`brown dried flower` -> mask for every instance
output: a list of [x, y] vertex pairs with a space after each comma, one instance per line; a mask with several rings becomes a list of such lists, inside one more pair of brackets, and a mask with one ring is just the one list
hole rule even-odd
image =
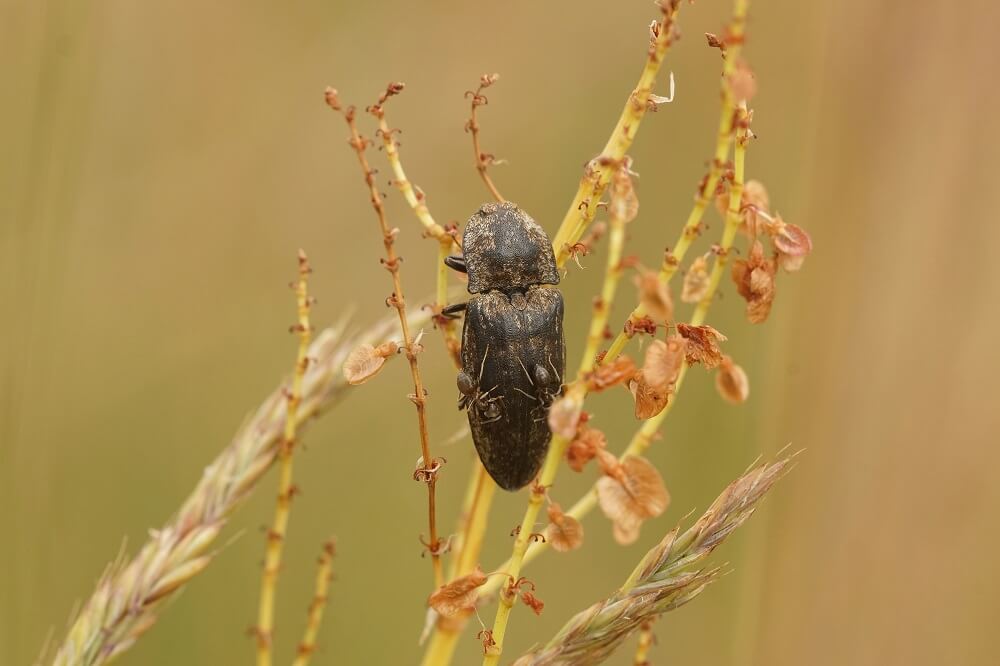
[[596, 484], [599, 505], [606, 516], [612, 521], [614, 538], [620, 544], [624, 545], [634, 542], [638, 537], [643, 520], [660, 515], [669, 505], [669, 494], [659, 473], [649, 461], [641, 457], [627, 457], [621, 462], [616, 474], [602, 477]]
[[559, 504], [552, 502], [548, 508], [548, 516], [550, 523], [546, 530], [546, 535], [548, 542], [555, 551], [562, 552], [567, 552], [578, 548], [583, 543], [583, 527], [577, 519], [564, 513]]
[[635, 375], [636, 369], [635, 363], [629, 356], [621, 355], [611, 362], [597, 366], [587, 377], [587, 384], [589, 392], [599, 392], [628, 381]]
[[692, 263], [685, 274], [682, 288], [681, 299], [683, 303], [696, 303], [702, 300], [705, 296], [709, 287], [708, 255], [703, 255], [696, 258]]
[[551, 431], [555, 434], [570, 440], [575, 437], [580, 421], [582, 409], [582, 402], [573, 395], [568, 393], [554, 402], [550, 408], [548, 418], [548, 423]]
[[643, 366], [628, 386], [635, 400], [635, 415], [637, 419], [644, 420], [659, 414], [666, 406], [685, 356], [686, 341], [678, 335], [669, 336], [666, 341], [654, 340], [647, 349]]
[[348, 383], [352, 385], [363, 384], [381, 371], [386, 360], [396, 354], [399, 346], [394, 342], [390, 341], [375, 347], [366, 343], [353, 350], [343, 365], [343, 374]]
[[759, 240], [754, 240], [747, 260], [740, 259], [733, 263], [732, 278], [737, 287], [739, 294], [747, 301], [746, 316], [751, 323], [763, 323], [769, 315], [775, 294], [774, 278], [777, 266], [774, 260], [765, 258], [763, 246]]
[[727, 355], [722, 358], [715, 380], [716, 387], [721, 397], [733, 404], [740, 404], [747, 400], [749, 393], [749, 384], [747, 375], [743, 369], [732, 361], [731, 357]]
[[469, 574], [460, 577], [449, 583], [443, 585], [428, 598], [428, 605], [443, 617], [452, 617], [463, 611], [474, 608], [477, 595], [476, 589], [486, 583], [487, 577], [481, 569], [477, 566], [475, 570]]
[[707, 368], [717, 368], [722, 361], [723, 356], [718, 346], [718, 342], [724, 341], [728, 338], [709, 325], [693, 326], [681, 323], [677, 327], [678, 333], [687, 340], [686, 351], [686, 359], [689, 364], [701, 363]]
[[797, 225], [786, 223], [779, 216], [775, 216], [775, 221], [772, 227], [773, 231], [772, 241], [778, 253], [778, 261], [783, 269], [789, 272], [794, 272], [800, 269], [805, 259], [812, 250], [812, 240], [808, 233]]
[[672, 299], [668, 286], [658, 278], [657, 272], [641, 268], [639, 274], [635, 276], [634, 281], [638, 289], [638, 296], [640, 302], [651, 319], [659, 323], [672, 321], [674, 308]]
[[583, 425], [578, 428], [576, 435], [567, 447], [566, 456], [570, 468], [577, 472], [582, 472], [586, 464], [597, 455], [599, 451], [606, 448], [606, 437], [602, 431]]
[[540, 616], [544, 607], [544, 602], [536, 597], [531, 590], [521, 590], [520, 595], [522, 600], [536, 615]]

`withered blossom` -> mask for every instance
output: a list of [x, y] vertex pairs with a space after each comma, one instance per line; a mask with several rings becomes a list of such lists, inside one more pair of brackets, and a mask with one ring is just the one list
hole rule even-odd
[[693, 326], [681, 323], [677, 325], [678, 333], [686, 339], [686, 361], [690, 364], [702, 363], [706, 368], [717, 368], [722, 361], [723, 355], [717, 344], [728, 338], [712, 327], [707, 325]]
[[739, 404], [745, 402], [749, 394], [749, 384], [746, 372], [727, 355], [722, 360], [715, 378], [715, 384], [719, 395], [732, 404]]
[[366, 382], [380, 372], [384, 366], [386, 359], [396, 354], [399, 346], [394, 342], [390, 341], [375, 347], [369, 344], [365, 343], [353, 350], [346, 360], [343, 366], [343, 374], [348, 383], [352, 385], [359, 385]]
[[464, 611], [474, 608], [478, 588], [486, 583], [487, 577], [478, 565], [474, 571], [442, 586], [428, 597], [428, 605], [443, 617], [452, 617]]
[[550, 408], [548, 416], [548, 423], [552, 433], [570, 440], [575, 437], [580, 421], [582, 406], [581, 401], [571, 394], [567, 394], [555, 401]]
[[587, 382], [588, 390], [592, 392], [599, 392], [628, 381], [635, 375], [636, 369], [635, 363], [630, 357], [623, 355], [618, 357], [612, 362], [599, 365], [587, 376]]
[[705, 296], [708, 290], [709, 286], [708, 255], [702, 255], [694, 259], [684, 276], [681, 295], [682, 302], [687, 303], [696, 303], [701, 301]]
[[800, 269], [805, 259], [812, 250], [812, 240], [808, 233], [800, 227], [783, 221], [780, 216], [776, 216], [772, 241], [778, 254], [778, 263], [788, 272], [794, 272]]
[[577, 472], [582, 472], [586, 464], [597, 455], [599, 451], [606, 448], [606, 438], [603, 432], [582, 424], [578, 429], [574, 437], [567, 447], [566, 456], [570, 468]]
[[544, 607], [544, 602], [534, 595], [532, 591], [528, 590], [521, 590], [520, 595], [522, 600], [536, 615], [540, 616]]
[[654, 340], [647, 349], [643, 366], [628, 386], [635, 400], [635, 415], [637, 419], [644, 420], [659, 414], [666, 406], [678, 374], [685, 357], [686, 341], [678, 335], [672, 335], [665, 340]]
[[752, 323], [763, 323], [769, 315], [775, 294], [774, 278], [777, 266], [774, 260], [765, 257], [763, 246], [759, 240], [754, 240], [747, 260], [739, 259], [733, 263], [732, 278], [737, 287], [739, 294], [747, 301], [746, 312], [747, 319]]
[[634, 282], [638, 290], [639, 301], [650, 318], [658, 323], [670, 322], [673, 318], [673, 300], [667, 285], [659, 279], [657, 272], [646, 269], [640, 268], [638, 274], [634, 277]]
[[581, 523], [575, 518], [564, 513], [559, 504], [552, 502], [547, 510], [550, 523], [545, 534], [548, 542], [555, 551], [562, 552], [567, 552], [578, 548], [583, 543], [583, 528]]
[[602, 477], [597, 483], [596, 487], [599, 504], [604, 514], [612, 521], [614, 538], [619, 544], [626, 545], [635, 541], [638, 537], [643, 520], [660, 515], [669, 505], [669, 494], [659, 473], [649, 461], [641, 457], [633, 456], [624, 458], [615, 474]]

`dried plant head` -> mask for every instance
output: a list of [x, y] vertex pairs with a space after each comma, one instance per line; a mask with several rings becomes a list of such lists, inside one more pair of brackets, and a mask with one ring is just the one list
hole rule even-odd
[[747, 62], [740, 58], [735, 64], [734, 72], [728, 77], [728, 84], [734, 99], [737, 103], [746, 102], [753, 98], [757, 91], [757, 87], [754, 72]]
[[453, 617], [463, 612], [474, 608], [477, 595], [477, 589], [486, 583], [487, 577], [478, 565], [473, 572], [458, 578], [442, 586], [428, 597], [428, 606], [445, 618]]
[[708, 255], [702, 255], [694, 259], [684, 276], [681, 297], [681, 301], [685, 303], [695, 303], [699, 302], [704, 298], [708, 291], [710, 284], [708, 265]]
[[723, 355], [717, 344], [728, 338], [709, 325], [692, 326], [687, 324], [679, 323], [677, 327], [678, 332], [686, 341], [686, 360], [688, 364], [695, 364], [700, 363], [710, 369], [718, 367], [722, 363]]
[[749, 322], [754, 323], [761, 323], [766, 321], [771, 309], [775, 294], [775, 275], [777, 266], [774, 260], [765, 257], [763, 246], [759, 240], [754, 240], [747, 260], [739, 259], [733, 263], [732, 278], [740, 295], [747, 302], [746, 315]]
[[733, 404], [740, 404], [746, 401], [749, 395], [749, 384], [747, 375], [743, 368], [733, 362], [731, 357], [724, 355], [720, 364], [715, 379], [716, 388], [721, 397]]
[[609, 470], [611, 473], [602, 477], [596, 484], [598, 502], [604, 514], [612, 521], [614, 538], [619, 544], [626, 545], [634, 542], [638, 537], [642, 521], [660, 515], [669, 505], [669, 495], [661, 476], [654, 466], [644, 458], [636, 456], [630, 456], [621, 461], [616, 470]]
[[599, 392], [628, 381], [633, 378], [636, 372], [635, 362], [628, 355], [621, 355], [609, 363], [603, 363], [595, 368], [586, 378], [587, 387], [589, 392]]
[[581, 420], [582, 402], [579, 398], [571, 394], [566, 394], [554, 402], [550, 408], [548, 416], [548, 422], [551, 432], [570, 441], [575, 435]]
[[558, 552], [567, 552], [582, 546], [584, 533], [582, 525], [577, 519], [564, 513], [559, 504], [554, 502], [549, 505], [547, 512], [550, 523], [545, 532], [548, 544]]
[[797, 225], [786, 223], [781, 219], [780, 215], [776, 215], [773, 224], [769, 227], [773, 244], [778, 255], [777, 259], [782, 268], [788, 272], [794, 272], [799, 270], [812, 250], [812, 240], [808, 233]]
[[668, 286], [664, 281], [660, 280], [657, 272], [639, 267], [639, 273], [635, 276], [634, 281], [638, 291], [638, 299], [648, 316], [657, 323], [667, 323], [673, 320], [674, 305]]
[[635, 415], [637, 419], [644, 420], [659, 414], [666, 406], [685, 357], [687, 341], [679, 335], [671, 335], [665, 340], [654, 340], [647, 348], [642, 368], [637, 372], [634, 379], [629, 382], [629, 389], [635, 401]]
[[379, 373], [384, 366], [386, 359], [396, 355], [399, 346], [394, 342], [390, 341], [375, 347], [367, 343], [362, 344], [351, 352], [343, 367], [343, 374], [348, 383], [352, 385], [361, 385]]
[[586, 464], [596, 456], [601, 451], [606, 449], [607, 444], [605, 434], [599, 430], [582, 423], [567, 447], [566, 456], [570, 468], [577, 472], [582, 472]]
[[639, 209], [639, 202], [635, 192], [626, 158], [623, 162], [615, 171], [612, 177], [609, 210], [609, 214], [614, 218], [627, 223], [632, 221], [637, 217]]

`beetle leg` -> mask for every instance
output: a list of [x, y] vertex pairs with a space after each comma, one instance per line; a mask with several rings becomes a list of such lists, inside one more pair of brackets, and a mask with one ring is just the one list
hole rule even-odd
[[446, 306], [441, 310], [441, 315], [449, 319], [457, 319], [459, 313], [463, 313], [467, 309], [468, 303], [466, 302]]
[[455, 255], [449, 255], [445, 257], [444, 262], [447, 266], [459, 272], [467, 273], [467, 269], [466, 262], [463, 256]]
[[530, 399], [534, 401], [538, 401], [538, 398], [524, 391], [517, 387], [513, 387], [513, 391], [514, 390], [522, 394]]

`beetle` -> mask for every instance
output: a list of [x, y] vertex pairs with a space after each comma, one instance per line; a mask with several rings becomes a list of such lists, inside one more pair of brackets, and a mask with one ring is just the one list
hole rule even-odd
[[488, 474], [505, 490], [515, 491], [530, 483], [538, 472], [552, 436], [547, 421], [548, 408], [561, 391], [566, 358], [563, 329], [564, 302], [560, 291], [553, 287], [561, 281], [550, 240], [542, 228], [513, 202], [484, 203], [469, 220], [463, 235], [462, 256], [451, 255], [444, 260], [449, 267], [468, 274], [469, 302], [446, 307], [443, 314], [451, 317], [464, 310], [461, 356], [462, 368], [457, 377], [460, 409], [466, 409], [475, 448]]

